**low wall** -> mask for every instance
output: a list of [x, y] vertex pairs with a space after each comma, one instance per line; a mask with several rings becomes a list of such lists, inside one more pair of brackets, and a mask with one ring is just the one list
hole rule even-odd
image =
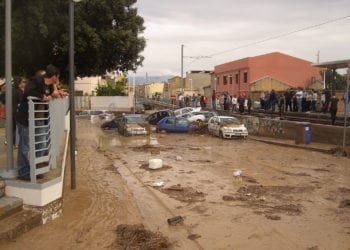
[[75, 107], [76, 111], [80, 111], [85, 109], [98, 110], [122, 111], [130, 111], [133, 107], [133, 96], [131, 95], [129, 96], [79, 96], [75, 97]]
[[[238, 116], [247, 128], [250, 134], [254, 135], [258, 135], [279, 138], [290, 139], [295, 140], [297, 133], [297, 122], [282, 120], [268, 118], [264, 118], [249, 116]], [[337, 145], [341, 146], [343, 143], [343, 137], [344, 129], [343, 127], [327, 125], [317, 124], [311, 124], [311, 142], [325, 143]], [[346, 132], [346, 142], [347, 146], [350, 146], [350, 127], [347, 127]]]

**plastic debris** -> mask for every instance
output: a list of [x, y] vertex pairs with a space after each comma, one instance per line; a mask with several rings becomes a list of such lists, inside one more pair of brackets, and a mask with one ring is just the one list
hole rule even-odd
[[149, 168], [152, 169], [158, 169], [162, 168], [162, 159], [150, 159], [149, 162]]
[[183, 159], [183, 157], [181, 156], [176, 156], [176, 160], [178, 161], [182, 161]]
[[242, 172], [242, 170], [237, 170], [233, 172], [233, 176], [237, 177], [241, 176]]
[[164, 186], [165, 183], [162, 181], [157, 182], [152, 183], [151, 187], [152, 186], [153, 187], [160, 187]]

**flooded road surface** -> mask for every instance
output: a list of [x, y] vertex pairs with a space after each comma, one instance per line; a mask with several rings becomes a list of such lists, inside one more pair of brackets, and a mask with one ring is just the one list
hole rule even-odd
[[[33, 230], [13, 242], [0, 245], [1, 249], [84, 249], [123, 248], [115, 244], [117, 226], [123, 224], [129, 225], [142, 224], [151, 232], [159, 232], [169, 239], [171, 249], [350, 249], [350, 159], [293, 148], [280, 147], [249, 140], [224, 140], [206, 135], [190, 134], [159, 134], [153, 133], [148, 137], [121, 137], [114, 131], [101, 131], [97, 125], [87, 120], [77, 120], [77, 175], [77, 190], [73, 191], [69, 189], [69, 173], [67, 173], [64, 202], [64, 214], [61, 218]], [[163, 169], [150, 170], [148, 165], [150, 159], [162, 159]], [[174, 225], [168, 225], [167, 219], [178, 215], [182, 216], [184, 222]]]

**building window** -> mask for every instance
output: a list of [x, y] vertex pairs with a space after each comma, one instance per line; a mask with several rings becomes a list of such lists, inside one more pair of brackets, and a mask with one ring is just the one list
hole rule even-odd
[[237, 72], [235, 75], [235, 80], [236, 84], [239, 84], [239, 75]]
[[232, 84], [233, 80], [232, 79], [232, 75], [230, 75], [229, 78], [229, 83]]
[[246, 72], [244, 72], [244, 83], [247, 83], [248, 81], [248, 73]]
[[223, 84], [226, 85], [227, 83], [227, 76], [223, 76]]

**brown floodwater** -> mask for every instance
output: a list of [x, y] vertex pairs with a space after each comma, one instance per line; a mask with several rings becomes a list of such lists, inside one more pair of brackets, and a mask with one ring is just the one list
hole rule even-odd
[[[103, 131], [99, 129], [99, 123], [86, 120], [77, 120], [77, 190], [71, 191], [69, 185], [69, 170], [66, 175], [63, 216], [25, 234], [14, 241], [0, 245], [0, 249], [110, 249], [116, 247], [118, 225], [129, 225], [142, 224], [147, 230], [160, 233], [169, 240], [171, 249], [349, 249], [350, 243], [350, 189], [350, 159], [346, 158], [293, 148], [280, 147], [249, 140], [225, 140], [207, 135], [191, 134], [158, 134], [153, 132], [150, 136], [132, 137], [124, 137], [113, 131]], [[150, 159], [162, 159], [163, 168], [154, 170], [147, 168]], [[166, 219], [180, 215], [184, 221], [175, 225], [169, 225]]]

